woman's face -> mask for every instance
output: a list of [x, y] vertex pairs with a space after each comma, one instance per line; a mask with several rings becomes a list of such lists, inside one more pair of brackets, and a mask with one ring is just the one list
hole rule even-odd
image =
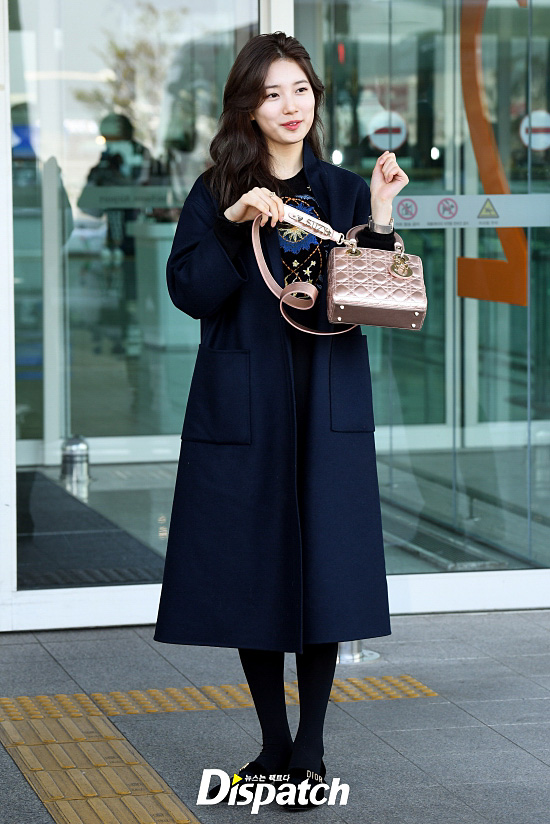
[[263, 102], [252, 114], [266, 138], [270, 147], [274, 148], [303, 141], [313, 123], [315, 111], [315, 100], [312, 88], [303, 69], [293, 60], [278, 59], [273, 61], [268, 71], [265, 82], [265, 96]]

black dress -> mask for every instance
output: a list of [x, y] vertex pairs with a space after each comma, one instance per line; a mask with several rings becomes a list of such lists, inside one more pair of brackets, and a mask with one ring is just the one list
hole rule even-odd
[[[320, 290], [325, 287], [326, 275], [326, 266], [329, 244], [304, 230], [285, 223], [278, 223], [277, 228], [286, 285], [295, 281], [310, 281]], [[297, 484], [299, 509], [302, 508], [304, 454], [303, 449], [306, 440], [303, 435], [312, 412], [309, 407], [309, 382], [314, 347], [318, 344], [319, 337], [296, 329], [285, 321], [285, 327], [291, 341], [294, 377], [297, 435]], [[303, 169], [292, 178], [280, 181], [279, 193], [284, 202], [312, 215], [325, 222], [329, 221], [313, 197]], [[304, 325], [316, 328], [316, 317], [321, 304], [318, 299], [311, 311], [304, 312], [287, 305], [285, 309], [291, 317]]]

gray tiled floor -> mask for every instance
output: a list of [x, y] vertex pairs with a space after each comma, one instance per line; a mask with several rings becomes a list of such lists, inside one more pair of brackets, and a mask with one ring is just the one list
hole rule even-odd
[[[347, 806], [324, 807], [307, 813], [310, 824], [479, 824], [548, 824], [550, 817], [550, 610], [516, 612], [402, 616], [392, 619], [392, 636], [370, 640], [367, 646], [382, 653], [379, 660], [361, 665], [337, 665], [337, 677], [410, 674], [437, 692], [437, 696], [396, 700], [329, 703], [325, 726], [325, 758], [328, 781], [337, 776], [351, 787]], [[156, 644], [152, 639], [153, 627], [142, 627], [0, 634], [0, 695], [14, 695], [234, 683], [245, 681], [236, 649]], [[117, 726], [203, 822], [229, 822], [227, 806], [195, 806], [202, 769], [217, 766], [229, 772], [259, 754], [261, 733], [254, 709], [239, 709], [115, 717]], [[0, 824], [44, 824], [51, 819], [5, 751], [0, 748]], [[279, 821], [284, 809], [273, 805], [259, 811], [264, 822]], [[285, 677], [290, 681], [296, 679], [295, 656], [287, 653]], [[292, 733], [299, 722], [299, 706], [287, 707]], [[250, 807], [232, 808], [231, 823], [250, 814]]]

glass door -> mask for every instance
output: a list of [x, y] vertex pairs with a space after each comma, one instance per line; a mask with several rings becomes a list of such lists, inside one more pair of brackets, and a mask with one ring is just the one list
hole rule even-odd
[[[369, 3], [295, 0], [295, 33], [306, 45], [327, 88], [326, 123], [328, 157], [370, 180], [373, 165], [384, 149], [392, 150], [411, 181], [394, 202], [393, 217], [408, 251], [422, 256], [428, 299], [428, 313], [421, 332], [366, 327], [375, 397], [376, 438], [388, 569], [394, 602], [412, 612], [423, 597], [434, 609], [479, 608], [494, 606], [547, 603], [542, 588], [550, 562], [550, 400], [548, 374], [547, 273], [548, 223], [537, 211], [550, 191], [550, 99], [548, 83], [550, 9], [542, 3], [488, 3], [484, 0], [429, 0], [414, 4], [390, 0]], [[438, 577], [438, 586], [430, 586], [427, 574], [463, 573]]]
[[26, 604], [48, 604], [43, 620], [49, 626], [150, 620], [154, 614], [162, 574], [182, 422], [201, 326], [172, 306], [166, 286], [165, 267], [181, 206], [190, 188], [209, 162], [209, 145], [219, 118], [224, 82], [238, 50], [258, 31], [258, 12], [255, 0], [210, 0], [189, 6], [175, 0], [148, 1], [8, 0], [13, 205], [17, 468], [17, 585], [21, 627]]

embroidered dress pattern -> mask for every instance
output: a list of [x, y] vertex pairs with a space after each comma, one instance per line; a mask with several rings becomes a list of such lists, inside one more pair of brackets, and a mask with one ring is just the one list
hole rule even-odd
[[[311, 283], [321, 290], [323, 282], [323, 270], [328, 254], [328, 244], [307, 231], [284, 222], [278, 225], [279, 242], [285, 275], [285, 285], [298, 281], [306, 281]], [[311, 195], [304, 195], [282, 196], [282, 201], [321, 220], [316, 201]], [[308, 299], [299, 295], [298, 299]]]

